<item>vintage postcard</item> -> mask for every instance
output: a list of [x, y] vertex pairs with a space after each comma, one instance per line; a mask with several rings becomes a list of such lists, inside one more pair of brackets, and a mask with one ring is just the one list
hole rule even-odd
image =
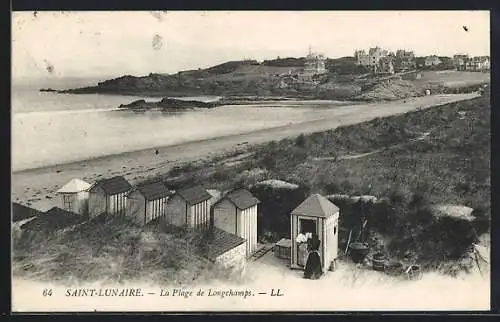
[[490, 310], [490, 15], [488, 11], [166, 11], [51, 12], [12, 12], [12, 311], [21, 312], [111, 311], [115, 312], [264, 311], [379, 311]]

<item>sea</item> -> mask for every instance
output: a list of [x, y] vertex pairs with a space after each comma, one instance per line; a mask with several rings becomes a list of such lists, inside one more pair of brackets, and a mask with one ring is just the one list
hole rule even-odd
[[[176, 112], [164, 112], [156, 111], [140, 112], [118, 109], [119, 104], [126, 104], [139, 99], [154, 101], [161, 98], [130, 96], [94, 94], [59, 94], [51, 92], [40, 92], [38, 88], [47, 88], [42, 84], [33, 83], [24, 86], [14, 83], [12, 89], [11, 127], [12, 153], [12, 170], [17, 171], [88, 159], [96, 157], [211, 138], [271, 128], [316, 118], [316, 106], [310, 102], [271, 102], [263, 104], [224, 106], [211, 109], [199, 109]], [[185, 97], [182, 99], [191, 99], [205, 101], [217, 99], [217, 97]], [[72, 86], [89, 85], [72, 81]], [[56, 84], [54, 88], [65, 88]], [[329, 102], [329, 106], [334, 103], [343, 104], [339, 102]], [[68, 83], [60, 82], [68, 87]]]

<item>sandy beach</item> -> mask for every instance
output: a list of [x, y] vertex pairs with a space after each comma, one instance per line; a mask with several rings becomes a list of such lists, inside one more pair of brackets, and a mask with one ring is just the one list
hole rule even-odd
[[91, 183], [97, 179], [117, 175], [122, 175], [132, 183], [164, 173], [179, 163], [190, 162], [232, 151], [239, 146], [251, 145], [298, 135], [302, 133], [309, 133], [333, 129], [339, 126], [354, 124], [380, 117], [403, 113], [422, 108], [427, 108], [448, 103], [474, 98], [477, 94], [453, 94], [448, 95], [437, 95], [408, 99], [404, 101], [399, 101], [348, 105], [324, 111], [319, 119], [251, 132], [180, 144], [107, 156], [88, 160], [16, 172], [12, 173], [12, 201], [29, 204], [34, 208], [45, 211], [59, 203], [55, 198], [55, 191], [62, 185], [74, 178], [80, 178]]

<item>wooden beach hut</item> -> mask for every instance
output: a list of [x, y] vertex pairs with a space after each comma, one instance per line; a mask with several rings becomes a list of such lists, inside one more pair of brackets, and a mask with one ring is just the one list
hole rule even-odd
[[57, 193], [60, 197], [61, 208], [67, 211], [83, 215], [88, 215], [88, 201], [89, 195], [88, 190], [92, 185], [80, 179], [76, 178], [70, 181], [60, 188]]
[[99, 180], [89, 188], [89, 216], [92, 218], [105, 213], [110, 215], [119, 214], [125, 215], [126, 203], [126, 196], [132, 187], [128, 181], [123, 176], [116, 176], [111, 178]]
[[257, 248], [257, 208], [260, 201], [256, 198], [246, 189], [237, 189], [226, 194], [213, 206], [214, 226], [223, 230], [239, 236], [246, 240], [246, 253], [248, 258]]
[[243, 238], [220, 229], [213, 227], [207, 231], [207, 235], [204, 246], [205, 251], [204, 256], [215, 263], [216, 267], [225, 271], [229, 270], [233, 273], [244, 274], [246, 266], [246, 240]]
[[210, 200], [212, 197], [202, 186], [194, 186], [176, 191], [174, 195], [171, 196], [167, 202], [167, 214], [166, 218], [168, 223], [179, 227], [186, 226], [191, 228], [208, 227], [210, 219]]
[[323, 272], [328, 271], [338, 255], [338, 230], [339, 208], [320, 194], [312, 194], [291, 212], [291, 239], [292, 243], [291, 252], [291, 268], [304, 268], [304, 262], [299, 259], [299, 242], [297, 239], [300, 233], [302, 236], [313, 235], [317, 235], [321, 243], [319, 251]]
[[126, 216], [130, 218], [139, 225], [144, 225], [151, 221], [161, 217], [164, 217], [166, 213], [167, 201], [172, 192], [161, 182], [152, 182], [138, 185], [129, 192], [127, 196], [127, 203]]

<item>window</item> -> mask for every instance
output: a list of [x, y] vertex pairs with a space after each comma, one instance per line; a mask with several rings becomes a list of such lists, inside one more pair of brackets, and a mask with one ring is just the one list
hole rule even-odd
[[63, 206], [65, 210], [71, 210], [72, 208], [72, 196], [70, 195], [65, 194], [64, 196], [63, 194]]
[[300, 232], [305, 234], [306, 233], [312, 233], [313, 235], [317, 233], [316, 230], [316, 221], [311, 219], [300, 219]]

